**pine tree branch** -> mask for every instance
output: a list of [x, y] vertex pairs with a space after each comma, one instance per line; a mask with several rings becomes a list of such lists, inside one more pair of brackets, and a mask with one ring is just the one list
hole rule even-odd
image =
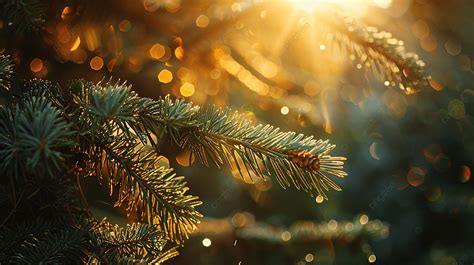
[[23, 191], [19, 194], [18, 199], [16, 197], [14, 193], [14, 203], [13, 207], [8, 214], [3, 220], [0, 224], [0, 228], [2, 228], [7, 222], [15, 213], [17, 210], [17, 208], [23, 198], [24, 194], [24, 191]]
[[27, 223], [22, 223], [21, 225], [17, 225], [12, 228], [2, 227], [0, 230], [0, 262], [5, 262], [16, 252], [20, 251], [22, 242], [26, 242], [32, 238], [34, 234], [51, 228], [51, 224], [43, 221], [38, 221], [36, 218], [35, 222]]
[[11, 229], [7, 228], [0, 230], [0, 262], [24, 264], [77, 263], [85, 258], [87, 250], [89, 247], [87, 243], [88, 235], [83, 231], [64, 227], [58, 224], [37, 220], [35, 222], [29, 223], [21, 223]]
[[432, 78], [425, 72], [425, 64], [416, 53], [406, 52], [403, 42], [393, 37], [390, 32], [380, 31], [376, 28], [367, 26], [353, 18], [343, 16], [336, 13], [331, 19], [325, 14], [321, 15], [322, 20], [330, 26], [334, 31], [329, 34], [327, 39], [336, 43], [340, 49], [351, 55], [351, 59], [358, 58], [362, 67], [373, 70], [374, 75], [389, 82], [389, 85], [397, 85], [407, 94], [411, 94], [428, 85], [428, 81]]
[[[75, 157], [86, 161], [66, 161], [71, 164], [86, 163], [85, 172], [95, 176], [110, 189], [111, 196], [115, 191], [118, 197], [116, 206], [126, 205], [129, 212], [139, 212], [142, 220], [151, 223], [158, 223], [166, 235], [175, 242], [182, 242], [195, 227], [202, 215], [194, 208], [201, 204], [197, 197], [186, 194], [188, 189], [183, 176], [176, 176], [168, 166], [162, 163], [162, 157], [153, 149], [143, 145], [128, 124], [135, 119], [135, 111], [146, 99], [139, 98], [124, 84], [113, 86], [109, 84], [105, 87], [79, 81], [72, 84], [66, 91], [48, 82], [35, 80], [26, 84], [26, 90], [16, 98], [20, 107], [16, 107], [19, 114], [14, 116], [12, 108], [2, 108], [0, 112], [0, 140], [5, 139], [5, 149], [0, 150], [0, 155], [13, 158], [1, 165], [6, 169], [12, 169], [11, 164], [18, 163], [18, 170], [24, 169], [25, 165], [21, 164], [20, 155], [31, 149], [29, 145], [23, 144], [23, 140], [25, 134], [15, 137], [15, 133], [22, 132], [21, 127], [23, 121], [29, 121], [24, 127], [33, 135], [40, 135], [39, 139], [51, 139], [45, 146], [51, 149], [56, 146], [55, 137], [58, 132], [54, 128], [42, 134], [36, 131], [48, 129], [53, 122], [49, 119], [41, 119], [43, 110], [54, 118], [59, 114], [70, 123], [75, 135], [74, 138], [78, 145], [73, 151], [84, 155]], [[58, 126], [63, 134], [58, 139], [71, 136], [65, 123]], [[59, 163], [37, 159], [32, 162], [42, 161], [50, 167]], [[42, 121], [42, 127], [35, 121], [22, 115]], [[54, 107], [61, 109], [62, 113], [58, 114]], [[50, 103], [43, 104], [46, 97]], [[18, 122], [13, 121], [18, 117]]]
[[42, 240], [34, 239], [32, 241], [25, 244], [21, 252], [13, 256], [13, 260], [20, 263], [33, 264], [46, 264], [75, 263], [85, 259], [86, 253], [85, 241], [87, 237], [85, 232], [78, 230], [64, 229], [66, 230], [53, 231], [45, 236]]
[[[84, 130], [104, 132], [110, 136], [117, 132], [108, 131], [115, 126], [129, 136], [131, 132], [140, 137], [143, 143], [148, 142], [155, 146], [163, 134], [167, 134], [179, 146], [190, 150], [205, 165], [213, 164], [219, 167], [225, 165], [243, 174], [252, 172], [259, 177], [274, 176], [284, 189], [292, 185], [309, 193], [313, 196], [321, 196], [327, 199], [325, 192], [331, 188], [338, 191], [340, 188], [327, 174], [343, 178], [347, 174], [342, 170], [344, 157], [333, 157], [328, 153], [336, 147], [327, 141], [317, 140], [290, 132], [280, 132], [278, 128], [267, 125], [255, 126], [241, 114], [212, 107], [202, 108], [180, 100], [172, 101], [167, 97], [156, 101], [139, 97], [126, 86], [122, 84], [93, 85], [89, 83], [77, 86], [81, 89], [70, 89], [76, 92], [75, 101], [85, 112], [80, 115], [93, 115], [84, 126]], [[96, 133], [96, 137], [104, 133]]]
[[163, 166], [162, 157], [137, 143], [133, 144], [119, 137], [116, 141], [107, 145], [96, 144], [90, 151], [89, 155], [92, 159], [96, 176], [110, 188], [110, 194], [116, 193], [118, 197], [116, 207], [125, 204], [129, 212], [138, 212], [142, 220], [159, 225], [168, 238], [176, 242], [181, 242], [188, 237], [189, 233], [194, 230], [199, 219], [202, 215], [194, 208], [201, 204], [197, 197], [185, 194], [188, 189], [183, 177], [172, 173], [172, 169]]
[[20, 122], [20, 111], [17, 107], [14, 110], [0, 106], [0, 169], [2, 173], [17, 178], [24, 169], [20, 166], [22, 162], [20, 159], [19, 134], [17, 130], [18, 130]]
[[161, 264], [169, 260], [170, 259], [175, 257], [179, 255], [179, 252], [177, 251], [177, 247], [173, 247], [169, 249], [165, 251], [164, 251], [158, 256], [155, 258], [155, 262], [159, 264]]
[[238, 113], [211, 107], [205, 108], [200, 108], [180, 100], [172, 102], [169, 98], [165, 98], [147, 106], [148, 115], [139, 115], [148, 121], [143, 124], [150, 124], [154, 121], [156, 126], [161, 127], [163, 131], [168, 133], [177, 145], [190, 150], [205, 165], [213, 164], [217, 166], [227, 165], [231, 168], [237, 170], [243, 176], [244, 172], [249, 174], [253, 173], [260, 177], [275, 176], [281, 186], [285, 188], [292, 185], [309, 193], [314, 196], [320, 195], [327, 199], [325, 192], [331, 188], [335, 190], [340, 190], [339, 186], [325, 174], [330, 174], [342, 178], [347, 175], [342, 169], [344, 157], [333, 157], [328, 153], [336, 147], [327, 141], [317, 140], [301, 134], [297, 135], [293, 132], [280, 132], [278, 128], [267, 125], [254, 126], [244, 115]]
[[161, 232], [159, 226], [150, 225], [138, 223], [129, 224], [125, 227], [114, 226], [104, 220], [94, 228], [92, 233], [95, 243], [94, 247], [99, 253], [93, 254], [98, 257], [100, 261], [112, 264], [121, 263], [128, 264], [139, 261], [142, 263], [159, 263], [163, 262], [165, 257], [171, 258], [171, 251], [176, 255], [175, 248], [165, 251], [163, 250], [166, 243], [165, 235]]
[[45, 11], [43, 5], [40, 1], [36, 0], [3, 0], [0, 6], [0, 13], [3, 19], [5, 24], [14, 28], [16, 32], [21, 33], [28, 32], [32, 32], [39, 31], [43, 26], [45, 22]]
[[[124, 83], [97, 85], [80, 81], [72, 83], [69, 90], [56, 91], [56, 87], [40, 82], [27, 93], [28, 97], [34, 99], [38, 96], [52, 96], [51, 102], [65, 111], [63, 115], [74, 127], [83, 151], [87, 153], [92, 174], [98, 177], [109, 189], [111, 194], [115, 193], [118, 197], [116, 206], [126, 205], [128, 212], [139, 212], [141, 220], [159, 225], [168, 238], [176, 242], [182, 242], [195, 227], [201, 215], [194, 208], [200, 204], [196, 196], [186, 195], [187, 187], [183, 177], [178, 177], [166, 166], [160, 166], [161, 158], [154, 149], [147, 149], [145, 145], [150, 142], [156, 147], [163, 133], [168, 134], [175, 143], [192, 151], [192, 155], [198, 157], [203, 164], [221, 166], [226, 165], [241, 173], [254, 174], [260, 177], [274, 176], [284, 188], [293, 185], [308, 192], [312, 195], [327, 198], [324, 192], [330, 189], [340, 190], [339, 186], [325, 174], [343, 177], [347, 174], [342, 169], [344, 157], [333, 157], [328, 153], [335, 147], [326, 141], [318, 140], [291, 132], [282, 132], [271, 126], [254, 125], [241, 114], [212, 107], [200, 108], [182, 100], [171, 101], [168, 97], [157, 101], [139, 97]], [[49, 131], [48, 135], [55, 135]]]
[[43, 173], [52, 176], [65, 167], [63, 150], [69, 148], [73, 143], [70, 138], [72, 134], [66, 121], [61, 117], [61, 113], [54, 107], [43, 97], [38, 98], [34, 97], [25, 97], [23, 101], [11, 107], [0, 106], [0, 168], [1, 172], [18, 177], [21, 172], [28, 173], [42, 174]]
[[3, 89], [9, 90], [10, 86], [10, 81], [13, 70], [14, 64], [9, 55], [0, 55], [0, 87], [5, 88]]
[[79, 81], [73, 83], [68, 91], [72, 91], [70, 96], [66, 95], [64, 98], [72, 97], [75, 103], [70, 103], [70, 116], [84, 140], [88, 143], [84, 150], [88, 153], [94, 174], [109, 188], [111, 194], [116, 193], [118, 197], [116, 206], [126, 205], [129, 212], [138, 212], [142, 220], [154, 224], [159, 224], [170, 240], [180, 243], [187, 238], [189, 233], [194, 230], [201, 214], [194, 208], [201, 204], [197, 197], [186, 194], [187, 189], [184, 177], [175, 175], [169, 167], [162, 164], [162, 156], [158, 155], [155, 149], [147, 148], [144, 144], [145, 139], [141, 139], [135, 134], [143, 125], [138, 124], [136, 112], [143, 108], [148, 100], [140, 98], [123, 83], [113, 85], [108, 83], [104, 86]]

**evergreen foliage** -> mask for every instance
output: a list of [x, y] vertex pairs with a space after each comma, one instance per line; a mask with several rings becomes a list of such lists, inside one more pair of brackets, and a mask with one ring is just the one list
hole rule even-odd
[[[160, 145], [168, 139], [180, 147], [188, 149], [206, 166], [215, 165], [219, 167], [225, 164], [242, 172], [246, 171], [262, 178], [274, 176], [284, 188], [293, 185], [314, 195], [326, 196], [324, 192], [330, 188], [341, 190], [326, 174], [342, 177], [346, 175], [342, 170], [344, 157], [333, 157], [328, 153], [336, 147], [324, 141], [291, 132], [282, 132], [271, 126], [254, 126], [243, 115], [229, 110], [210, 107], [201, 108], [181, 100], [172, 101], [169, 97], [157, 100], [139, 97], [126, 83], [103, 82], [96, 84], [82, 80], [72, 81], [66, 90], [48, 81], [38, 79], [25, 82], [19, 89], [15, 89], [10, 103], [0, 108], [0, 167], [11, 196], [8, 202], [14, 214], [29, 196], [54, 196], [58, 199], [56, 207], [62, 209], [53, 220], [62, 224], [66, 228], [50, 234], [47, 229], [36, 229], [41, 233], [45, 233], [44, 241], [35, 236], [30, 240], [20, 239], [26, 247], [16, 254], [12, 253], [8, 258], [21, 262], [66, 262], [70, 259], [89, 259], [122, 261], [141, 260], [152, 262], [169, 258], [177, 254], [174, 248], [161, 252], [167, 239], [180, 245], [196, 227], [201, 215], [195, 208], [201, 204], [197, 197], [186, 193], [188, 189], [183, 176], [177, 176], [162, 160], [159, 150]], [[128, 213], [136, 215], [139, 222], [122, 228], [108, 224], [96, 225], [79, 197], [82, 189], [79, 181], [74, 185], [72, 180], [83, 177], [95, 177], [116, 199], [115, 207], [124, 206]], [[29, 195], [26, 187], [35, 187], [38, 177], [42, 183], [57, 182], [51, 192], [43, 192], [43, 186]], [[79, 215], [89, 224], [79, 229], [71, 229], [70, 224], [76, 223]], [[49, 215], [37, 209], [29, 209], [45, 219]], [[6, 217], [2, 225], [12, 223], [14, 217]], [[70, 255], [71, 250], [83, 248], [83, 252]], [[41, 245], [50, 240], [59, 245]]]
[[12, 75], [13, 70], [13, 66], [14, 66], [12, 61], [8, 55], [0, 55], [0, 87], [7, 90], [10, 85], [11, 73]]
[[380, 30], [375, 27], [368, 26], [353, 18], [337, 15], [330, 19], [325, 20], [332, 29], [328, 38], [338, 46], [341, 50], [350, 55], [353, 60], [357, 58], [361, 66], [373, 72], [375, 76], [384, 81], [388, 81], [388, 86], [397, 86], [407, 94], [412, 94], [427, 86], [431, 77], [426, 73], [425, 64], [416, 53], [407, 52], [403, 41], [396, 39], [392, 33]]
[[[105, 81], [94, 83], [83, 80], [73, 80], [65, 87], [40, 79], [18, 82], [13, 87], [11, 80], [13, 62], [9, 56], [0, 54], [0, 86], [8, 91], [9, 101], [0, 107], [0, 207], [7, 210], [0, 213], [0, 263], [38, 264], [43, 263], [108, 263], [112, 264], [161, 263], [177, 255], [177, 250], [197, 227], [202, 216], [196, 208], [202, 203], [197, 196], [188, 194], [189, 189], [184, 177], [176, 174], [161, 153], [162, 145], [172, 143], [175, 147], [190, 150], [190, 161], [196, 158], [205, 166], [227, 167], [241, 175], [264, 179], [273, 178], [284, 188], [292, 186], [313, 196], [328, 199], [326, 191], [341, 189], [334, 179], [347, 176], [343, 168], [345, 157], [330, 155], [336, 146], [325, 140], [320, 140], [293, 132], [284, 132], [271, 125], [256, 125], [244, 115], [226, 108], [211, 106], [201, 107], [180, 99], [173, 100], [168, 96], [156, 100], [141, 97], [124, 82]], [[429, 77], [425, 72], [424, 63], [414, 54], [405, 52], [404, 45], [390, 34], [348, 19], [336, 19], [325, 22], [335, 30], [332, 40], [349, 54], [355, 55], [368, 68], [391, 83], [395, 81], [408, 95], [427, 84]], [[47, 21], [45, 3], [35, 0], [1, 0], [0, 14], [5, 24], [16, 34], [40, 31]], [[116, 207], [125, 211], [131, 223], [124, 226], [115, 225], [105, 220], [99, 221], [90, 211], [81, 182], [85, 178], [93, 178], [107, 190]], [[261, 6], [255, 5], [256, 10], [245, 13], [260, 13]], [[321, 229], [311, 224], [312, 232], [319, 233]], [[265, 238], [251, 233], [247, 238]], [[270, 230], [274, 229], [262, 225], [260, 229]], [[314, 233], [309, 235], [320, 240]]]
[[178, 254], [175, 247], [163, 252], [163, 248], [166, 243], [166, 239], [164, 235], [160, 230], [158, 226], [136, 223], [124, 227], [114, 226], [104, 220], [96, 225], [98, 226], [93, 233], [95, 239], [94, 248], [100, 250], [94, 254], [97, 260], [108, 263], [113, 263], [117, 261], [117, 257], [120, 257], [119, 262], [124, 264], [142, 262], [161, 263], [168, 259], [173, 257]]
[[42, 2], [37, 0], [2, 0], [0, 3], [0, 13], [6, 25], [13, 28], [16, 32], [23, 33], [29, 33], [39, 31], [43, 26], [45, 22], [45, 9]]

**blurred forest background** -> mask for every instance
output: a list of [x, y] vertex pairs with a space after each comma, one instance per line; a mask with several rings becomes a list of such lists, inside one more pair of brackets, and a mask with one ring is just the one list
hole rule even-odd
[[[104, 78], [127, 80], [140, 95], [155, 98], [168, 94], [185, 98], [198, 104], [214, 104], [245, 112], [251, 119], [331, 141], [337, 145], [335, 154], [348, 157], [345, 168], [349, 176], [338, 181], [343, 192], [330, 192], [328, 202], [293, 190], [282, 190], [275, 180], [251, 184], [252, 178], [238, 179], [236, 172], [207, 168], [196, 163], [190, 167], [189, 151], [164, 146], [170, 164], [178, 173], [186, 176], [191, 190], [204, 201], [199, 210], [206, 216], [200, 228], [185, 245], [170, 264], [406, 264], [473, 264], [474, 258], [474, 195], [471, 175], [474, 151], [474, 84], [473, 80], [474, 54], [473, 20], [474, 4], [471, 0], [393, 0], [275, 1], [229, 0], [195, 1], [187, 0], [67, 1], [45, 1], [46, 10], [58, 19], [47, 20], [43, 31], [32, 32], [26, 27], [23, 33], [10, 30], [11, 25], [4, 19], [0, 24], [0, 50], [13, 56], [17, 78], [45, 78], [63, 84], [71, 78], [85, 78], [96, 82]], [[328, 6], [387, 32], [403, 42], [407, 49], [420, 55], [432, 79], [416, 93], [406, 93], [390, 81], [377, 79], [361, 53], [338, 47], [332, 40], [335, 33], [323, 23]], [[95, 212], [114, 221], [113, 214], [95, 204]], [[33, 12], [29, 18], [42, 20], [43, 14]]]

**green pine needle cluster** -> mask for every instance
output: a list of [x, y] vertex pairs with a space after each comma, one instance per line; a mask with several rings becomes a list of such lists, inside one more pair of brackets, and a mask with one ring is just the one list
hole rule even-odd
[[9, 55], [0, 55], [0, 87], [4, 89], [8, 89], [10, 85], [10, 81], [13, 70], [14, 65]]
[[134, 223], [125, 227], [114, 226], [104, 220], [98, 224], [92, 235], [95, 240], [95, 246], [101, 251], [95, 254], [99, 261], [109, 263], [114, 261], [117, 256], [121, 257], [118, 263], [129, 264], [142, 263], [146, 262], [151, 263], [161, 263], [174, 256], [178, 255], [176, 248], [172, 248], [166, 251], [162, 251], [166, 243], [166, 239], [164, 235], [157, 226], [138, 223]]
[[382, 31], [374, 27], [366, 25], [356, 19], [335, 13], [335, 16], [331, 19], [322, 19], [329, 25], [331, 33], [327, 34], [327, 39], [335, 43], [339, 49], [350, 55], [351, 59], [359, 61], [360, 66], [370, 71], [377, 77], [386, 82], [386, 86], [397, 86], [407, 94], [412, 94], [427, 86], [431, 77], [427, 72], [425, 68], [425, 62], [420, 59], [418, 54], [406, 51], [403, 41], [396, 39], [390, 32]]
[[[76, 98], [76, 102], [81, 105], [85, 115], [92, 115], [91, 122], [85, 122], [84, 127], [92, 132], [91, 136], [94, 140], [103, 135], [102, 131], [113, 130], [108, 134], [114, 134], [116, 129], [125, 135], [132, 135], [143, 144], [158, 147], [158, 139], [162, 139], [164, 135], [169, 136], [176, 145], [191, 151], [191, 160], [196, 156], [205, 166], [214, 165], [218, 167], [225, 165], [238, 170], [241, 174], [248, 173], [264, 178], [274, 176], [284, 188], [291, 186], [304, 190], [315, 196], [320, 195], [326, 198], [325, 192], [331, 188], [340, 191], [339, 187], [327, 174], [343, 178], [346, 174], [342, 169], [344, 157], [334, 157], [329, 154], [335, 147], [327, 141], [318, 140], [291, 132], [281, 132], [278, 128], [268, 125], [255, 126], [243, 115], [228, 109], [221, 109], [213, 107], [200, 107], [181, 100], [173, 101], [168, 97], [156, 101], [140, 97], [124, 84], [108, 84], [104, 86], [89, 84], [78, 88], [80, 96]], [[315, 165], [306, 165], [311, 160]]]
[[[199, 107], [181, 100], [172, 100], [168, 97], [156, 100], [140, 97], [125, 83], [101, 82], [96, 84], [82, 80], [74, 80], [64, 89], [48, 81], [34, 79], [12, 89], [10, 103], [0, 107], [0, 173], [2, 177], [2, 187], [7, 195], [2, 202], [10, 210], [0, 225], [0, 234], [5, 238], [23, 234], [15, 231], [29, 228], [25, 221], [32, 215], [52, 221], [52, 227], [62, 227], [54, 233], [43, 227], [36, 230], [43, 234], [27, 239], [19, 239], [19, 244], [4, 247], [5, 258], [27, 263], [48, 262], [67, 262], [70, 257], [86, 262], [99, 261], [114, 263], [155, 262], [171, 258], [177, 254], [175, 247], [163, 249], [167, 240], [179, 246], [196, 228], [202, 215], [196, 209], [201, 203], [197, 197], [187, 193], [188, 188], [184, 177], [176, 175], [160, 153], [160, 146], [170, 141], [178, 147], [190, 150], [192, 160], [195, 156], [206, 166], [227, 166], [238, 172], [261, 178], [275, 177], [283, 188], [294, 186], [316, 196], [326, 197], [325, 190], [341, 188], [328, 176], [344, 177], [343, 157], [334, 157], [329, 154], [335, 146], [324, 141], [291, 132], [283, 132], [269, 125], [254, 125], [240, 113], [214, 107]], [[89, 211], [80, 180], [85, 177], [96, 179], [116, 202], [114, 206], [124, 209], [132, 218], [133, 223], [125, 227], [115, 226], [105, 221], [98, 222]], [[81, 250], [73, 255], [69, 255], [72, 249]], [[12, 228], [17, 222], [23, 225]], [[51, 245], [42, 245], [51, 240]]]
[[20, 102], [10, 107], [0, 106], [0, 157], [2, 160], [1, 166], [3, 172], [18, 179], [28, 174], [46, 174], [52, 177], [61, 169], [65, 167], [64, 161], [65, 157], [62, 151], [66, 150], [74, 144], [71, 138], [72, 133], [68, 124], [61, 116], [61, 113], [45, 98], [33, 97]]
[[35, 222], [28, 222], [19, 224], [13, 228], [4, 228], [0, 230], [0, 262], [4, 263], [9, 262], [20, 264], [47, 264], [70, 263], [75, 263], [79, 260], [83, 260], [86, 256], [86, 234], [84, 231], [68, 228], [41, 220], [35, 220]]
[[[149, 108], [150, 115], [158, 117], [159, 124], [157, 126], [169, 134], [176, 144], [191, 151], [192, 155], [197, 157], [205, 165], [213, 164], [219, 167], [225, 165], [237, 170], [241, 175], [255, 175], [262, 178], [274, 176], [283, 188], [294, 186], [307, 192], [314, 196], [320, 195], [327, 199], [325, 192], [331, 188], [335, 190], [340, 190], [339, 186], [326, 175], [332, 175], [343, 178], [346, 174], [342, 169], [344, 158], [328, 155], [336, 147], [327, 141], [318, 140], [292, 132], [282, 132], [277, 128], [270, 125], [261, 125], [253, 126], [251, 121], [241, 114], [230, 110], [211, 107], [200, 108], [181, 100], [171, 101], [168, 97], [158, 102], [158, 106]], [[318, 164], [314, 167], [305, 164], [303, 160], [312, 160]]]
[[15, 32], [22, 33], [36, 32], [43, 28], [45, 21], [45, 13], [44, 2], [36, 0], [2, 0], [0, 6], [0, 15], [4, 20], [4, 24], [9, 27], [13, 28]]
[[139, 223], [135, 223], [122, 227], [110, 224], [107, 220], [99, 221], [81, 220], [76, 224], [71, 226], [38, 219], [33, 222], [21, 223], [11, 228], [0, 228], [0, 262], [24, 264], [76, 264], [80, 262], [90, 264], [114, 264], [161, 263], [177, 255], [176, 246], [165, 251], [166, 238], [158, 226]]

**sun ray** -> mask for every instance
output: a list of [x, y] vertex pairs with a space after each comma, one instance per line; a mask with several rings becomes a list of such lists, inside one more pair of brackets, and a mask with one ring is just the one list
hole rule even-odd
[[282, 54], [284, 48], [288, 45], [291, 45], [287, 42], [291, 41], [290, 33], [291, 33], [294, 28], [295, 23], [296, 23], [299, 16], [300, 11], [294, 8], [288, 16], [288, 21], [282, 30], [278, 37], [276, 37], [276, 40], [273, 47], [270, 52], [273, 56], [278, 57]]

